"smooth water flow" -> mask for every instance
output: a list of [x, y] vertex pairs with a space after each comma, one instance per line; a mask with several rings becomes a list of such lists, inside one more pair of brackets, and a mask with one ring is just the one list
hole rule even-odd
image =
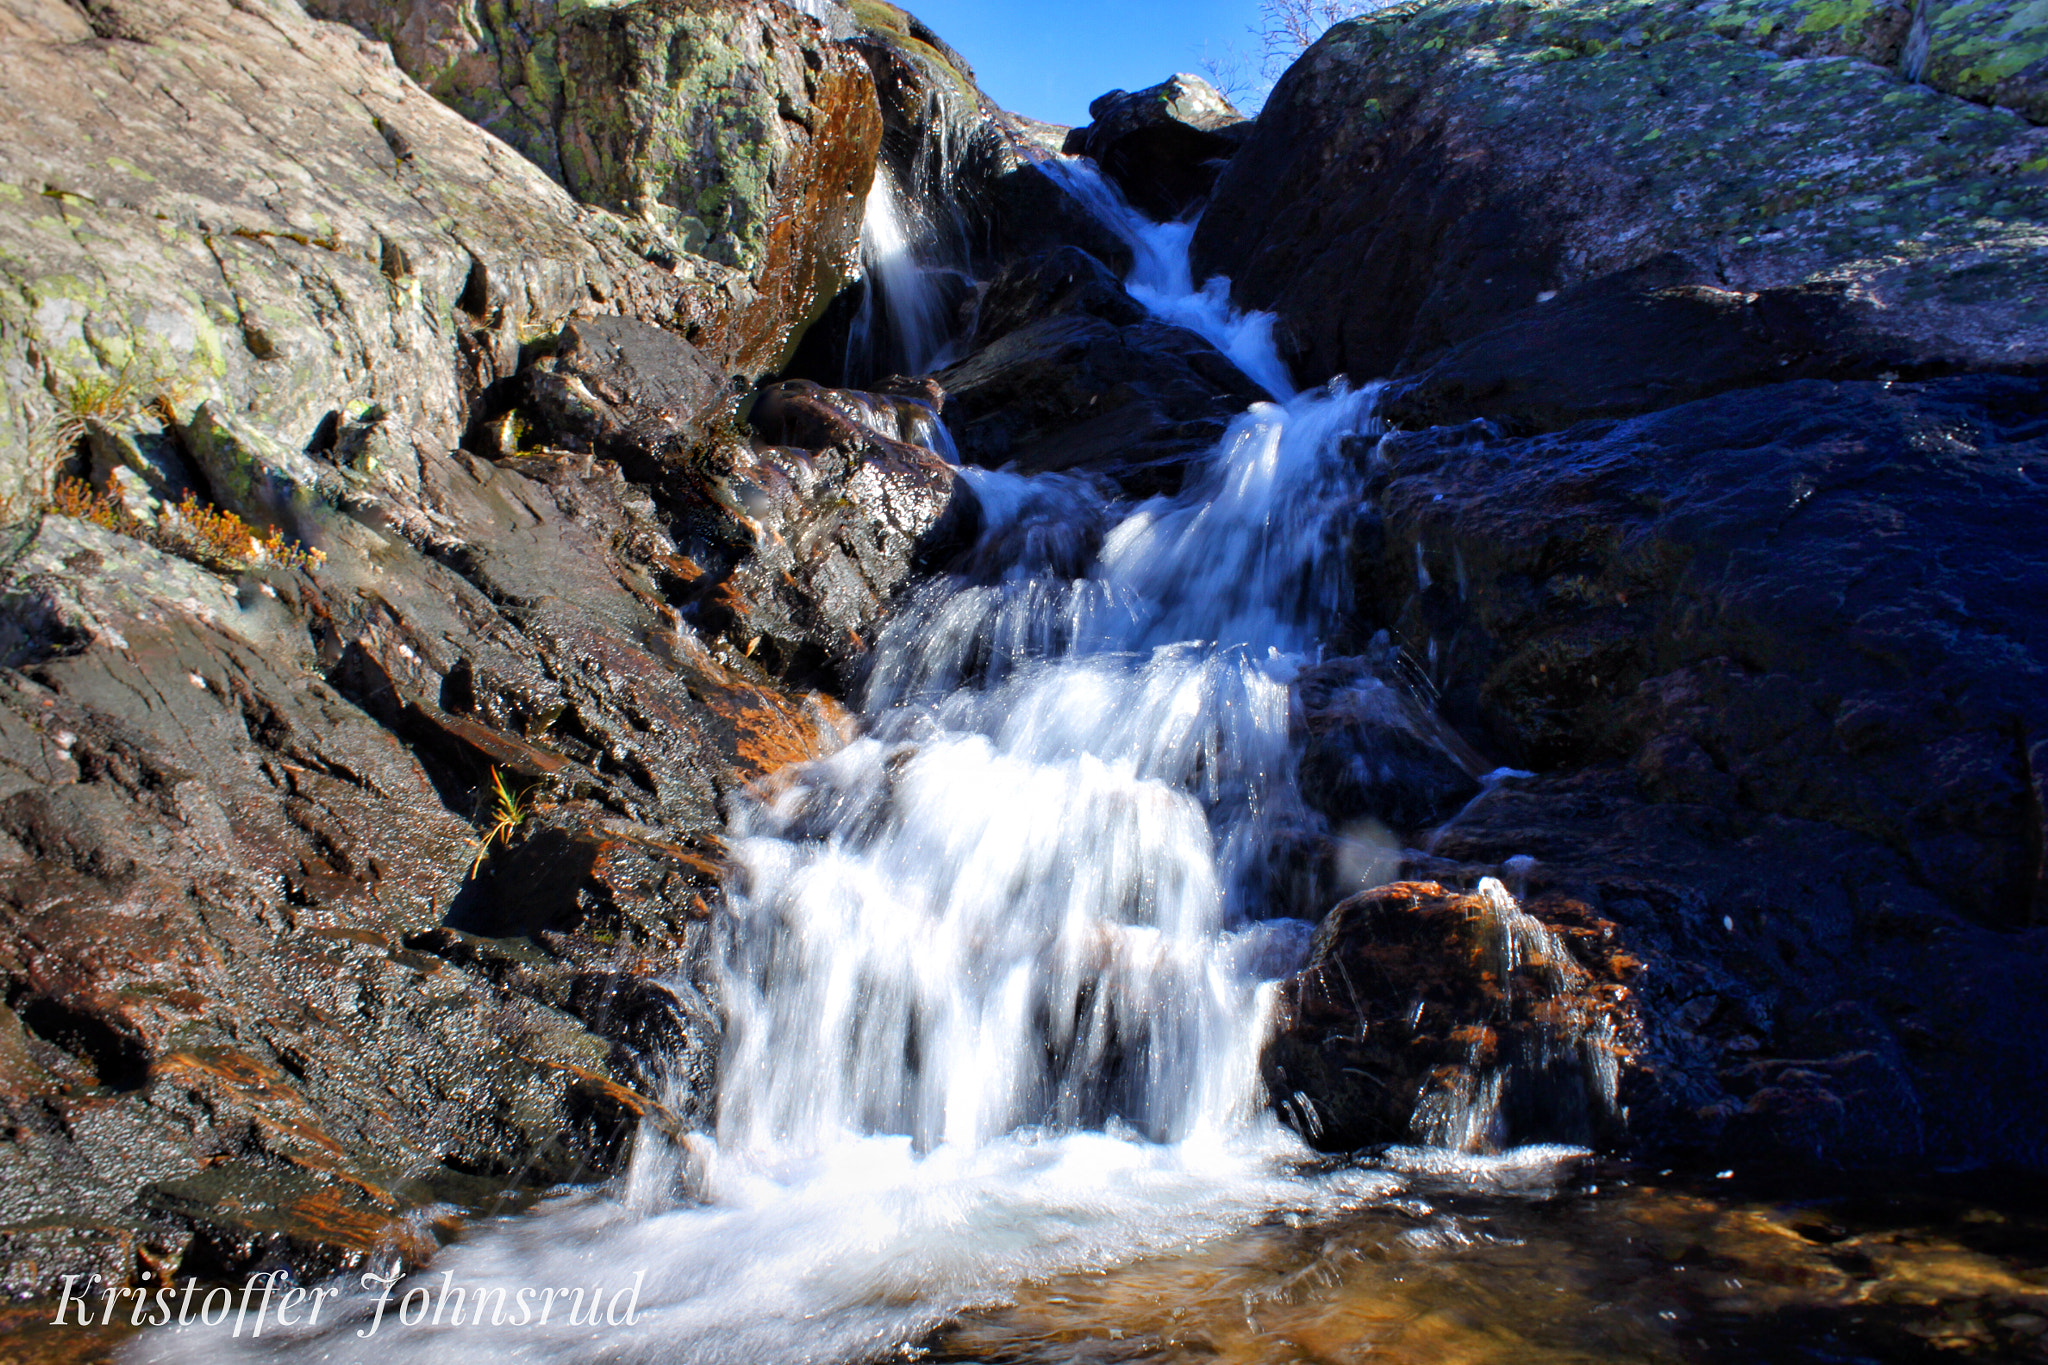
[[905, 205], [886, 162], [878, 166], [864, 209], [860, 254], [865, 290], [849, 334], [845, 373], [863, 383], [889, 374], [926, 375], [956, 358], [958, 326], [950, 311], [945, 282], [952, 274], [920, 259], [919, 239], [931, 233], [912, 206]]
[[1274, 346], [1272, 314], [1236, 310], [1229, 301], [1229, 278], [1213, 275], [1197, 289], [1192, 279], [1189, 252], [1197, 223], [1193, 220], [1157, 224], [1137, 212], [1089, 160], [1057, 156], [1039, 162], [1037, 167], [1086, 207], [1133, 250], [1133, 266], [1125, 282], [1129, 292], [1158, 317], [1201, 334], [1278, 400], [1290, 397], [1296, 392], [1286, 366]]
[[[1309, 929], [1266, 893], [1273, 852], [1317, 824], [1296, 795], [1288, 685], [1343, 602], [1342, 539], [1361, 497], [1344, 438], [1373, 430], [1373, 389], [1290, 393], [1265, 320], [1232, 313], [1223, 290], [1189, 285], [1182, 225], [1151, 225], [1098, 194], [1139, 254], [1132, 289], [1157, 311], [1219, 340], [1282, 398], [1244, 412], [1173, 497], [1115, 506], [1085, 479], [962, 469], [984, 507], [982, 540], [957, 573], [926, 584], [898, 613], [875, 647], [860, 737], [832, 756], [778, 776], [733, 823], [736, 865], [722, 986], [729, 1023], [716, 1132], [674, 1146], [646, 1136], [619, 1191], [567, 1197], [444, 1252], [427, 1280], [510, 1287], [626, 1281], [642, 1271], [635, 1325], [419, 1327], [365, 1344], [344, 1332], [303, 1341], [308, 1354], [446, 1362], [500, 1358], [784, 1362], [842, 1360], [903, 1342], [965, 1307], [1002, 1300], [1022, 1280], [1182, 1247], [1290, 1208], [1324, 1215], [1386, 1196], [1399, 1181], [1381, 1170], [1312, 1174], [1305, 1149], [1263, 1110], [1257, 1067], [1273, 981], [1299, 965]], [[197, 1353], [189, 1337], [168, 1334], [144, 1344], [166, 1356]], [[1090, 194], [1103, 188], [1085, 167], [1060, 171]]]

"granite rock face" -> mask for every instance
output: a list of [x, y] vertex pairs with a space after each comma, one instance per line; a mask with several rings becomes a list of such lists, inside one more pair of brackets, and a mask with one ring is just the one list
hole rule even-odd
[[518, 369], [520, 348], [580, 312], [606, 312], [714, 331], [759, 291], [735, 268], [666, 252], [640, 223], [579, 203], [531, 162], [424, 93], [391, 64], [387, 47], [283, 5], [241, 8], [205, 0], [113, 7], [30, 6], [0, 50], [6, 135], [0, 138], [0, 268], [14, 284], [0, 310], [0, 363], [6, 394], [0, 420], [0, 487], [11, 518], [25, 515], [48, 487], [56, 428], [83, 414], [126, 429], [162, 429], [163, 408], [182, 418], [210, 397], [291, 448], [310, 444], [351, 406], [379, 405], [430, 454], [458, 444], [483, 392]]
[[724, 0], [714, 5], [665, 0], [622, 6], [562, 6], [548, 0], [504, 6], [440, 0], [315, 0], [310, 11], [388, 41], [400, 66], [443, 103], [520, 151], [583, 204], [618, 214], [664, 266], [698, 262], [738, 274], [738, 297], [690, 330], [691, 339], [730, 369], [758, 375], [779, 367], [802, 329], [840, 289], [857, 252], [863, 198], [873, 177], [882, 129], [873, 81], [860, 58], [807, 17], [769, 0]]
[[[1196, 234], [1196, 273], [1227, 273], [1241, 304], [1274, 310], [1297, 378], [1416, 376], [1390, 414], [1420, 424], [1484, 415], [1528, 431], [1591, 416], [1647, 410], [1724, 388], [1806, 376], [1836, 378], [2028, 367], [2048, 361], [2048, 238], [2048, 136], [2014, 109], [1970, 102], [1955, 81], [1914, 84], [1902, 73], [1909, 26], [1882, 6], [1447, 2], [1394, 8], [1332, 29], [1280, 81], [1243, 153], [1232, 161]], [[2013, 53], [2043, 33], [2038, 15], [2012, 7]], [[1968, 6], [1932, 7], [1932, 34], [1946, 34]], [[1583, 377], [1587, 400], [1555, 393], [1567, 373]], [[1686, 377], [1672, 372], [1678, 355], [1703, 359]]]

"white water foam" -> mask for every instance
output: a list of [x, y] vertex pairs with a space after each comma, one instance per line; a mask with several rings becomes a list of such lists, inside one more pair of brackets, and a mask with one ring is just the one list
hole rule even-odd
[[1064, 188], [1132, 248], [1134, 262], [1125, 282], [1128, 291], [1157, 316], [1202, 335], [1277, 400], [1291, 397], [1295, 392], [1291, 377], [1273, 342], [1273, 314], [1235, 309], [1229, 300], [1230, 281], [1223, 275], [1210, 276], [1198, 289], [1192, 279], [1189, 251], [1197, 224], [1194, 220], [1158, 223], [1137, 212], [1089, 159], [1058, 156], [1037, 163], [1039, 169]]
[[[963, 572], [924, 586], [877, 641], [860, 737], [835, 755], [785, 775], [733, 822], [734, 885], [722, 984], [729, 1025], [716, 1132], [673, 1147], [645, 1133], [625, 1181], [486, 1226], [441, 1255], [426, 1282], [505, 1287], [625, 1282], [643, 1270], [637, 1326], [415, 1326], [364, 1342], [345, 1330], [249, 1346], [257, 1354], [314, 1359], [775, 1362], [851, 1360], [892, 1348], [965, 1307], [1000, 1300], [1022, 1280], [1181, 1247], [1292, 1208], [1319, 1215], [1391, 1194], [1400, 1177], [1365, 1169], [1311, 1175], [1307, 1151], [1262, 1108], [1257, 1071], [1273, 980], [1299, 965], [1309, 930], [1301, 920], [1261, 919], [1260, 869], [1275, 843], [1309, 821], [1295, 792], [1287, 686], [1342, 600], [1341, 537], [1360, 497], [1343, 439], [1371, 427], [1371, 391], [1290, 392], [1265, 320], [1233, 313], [1223, 292], [1188, 287], [1184, 233], [1141, 223], [1125, 209], [1148, 304], [1220, 341], [1281, 398], [1243, 413], [1177, 496], [1113, 508], [1086, 479], [962, 470], [980, 495], [986, 529]], [[167, 1332], [141, 1342], [141, 1359], [194, 1360], [247, 1344]]]

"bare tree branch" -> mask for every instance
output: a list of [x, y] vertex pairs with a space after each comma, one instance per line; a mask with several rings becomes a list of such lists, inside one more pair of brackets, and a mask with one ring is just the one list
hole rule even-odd
[[1383, 7], [1392, 0], [1261, 0], [1261, 21], [1252, 31], [1263, 49], [1266, 76], [1274, 78], [1333, 24]]

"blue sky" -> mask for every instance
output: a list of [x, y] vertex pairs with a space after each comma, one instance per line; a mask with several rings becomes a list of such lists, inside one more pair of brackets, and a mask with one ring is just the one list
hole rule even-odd
[[1218, 56], [1231, 42], [1256, 66], [1256, 40], [1247, 32], [1258, 16], [1258, 0], [979, 0], [898, 0], [956, 49], [971, 63], [983, 89], [1003, 107], [1034, 118], [1070, 125], [1088, 122], [1087, 103], [1106, 90], [1143, 88], [1177, 71], [1200, 71], [1204, 40]]

